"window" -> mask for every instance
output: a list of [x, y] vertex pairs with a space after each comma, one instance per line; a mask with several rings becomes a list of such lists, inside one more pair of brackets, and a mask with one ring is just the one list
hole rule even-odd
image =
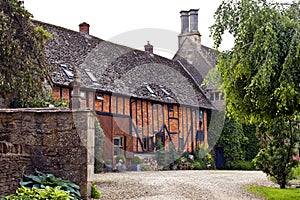
[[197, 130], [196, 135], [196, 141], [204, 141], [204, 131], [202, 130]]
[[169, 97], [170, 96], [172, 95], [167, 91], [166, 90], [161, 84], [160, 86], [159, 86], [162, 91], [163, 91], [164, 95]]
[[89, 77], [93, 82], [97, 82], [97, 79], [94, 75], [89, 69], [85, 69], [85, 71]]
[[214, 101], [214, 92], [210, 92], [210, 100], [213, 101]]
[[224, 101], [224, 93], [220, 93], [220, 100], [223, 101]]
[[203, 111], [201, 110], [198, 111], [200, 112], [196, 114], [199, 114], [198, 118], [201, 119], [203, 118]]
[[95, 100], [99, 101], [103, 101], [104, 99], [103, 95], [99, 94], [96, 94], [96, 96]]
[[81, 93], [80, 91], [80, 96], [83, 98], [87, 97], [86, 96], [86, 92], [82, 91]]
[[144, 83], [145, 86], [148, 91], [150, 92], [151, 96], [156, 97], [155, 93], [150, 86], [146, 83]]
[[218, 101], [220, 100], [220, 92], [215, 92], [215, 100]]
[[123, 137], [114, 137], [114, 155], [119, 155], [121, 154], [121, 150], [123, 147]]
[[61, 65], [62, 69], [66, 75], [67, 75], [68, 79], [73, 79], [74, 74], [72, 73], [74, 72], [70, 71], [68, 67], [66, 66], [68, 65], [61, 64], [60, 67]]
[[174, 106], [170, 104], [168, 104], [168, 111], [173, 112], [174, 110]]

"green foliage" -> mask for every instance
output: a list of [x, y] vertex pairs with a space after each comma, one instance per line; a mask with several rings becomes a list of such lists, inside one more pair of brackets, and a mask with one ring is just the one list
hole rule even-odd
[[51, 70], [48, 66], [45, 65], [44, 50], [44, 43], [51, 37], [49, 33], [45, 31], [42, 27], [38, 27], [34, 26], [30, 19], [33, 16], [23, 7], [23, 1], [13, 0], [2, 0], [0, 3], [0, 44], [1, 48], [0, 55], [0, 97], [4, 98], [11, 107], [29, 107], [43, 92], [43, 86]]
[[284, 200], [290, 200], [299, 199], [300, 197], [299, 189], [295, 188], [291, 188], [282, 190], [277, 188], [271, 188], [260, 186], [249, 186], [251, 187], [246, 187], [247, 190], [253, 193], [258, 196], [260, 196], [268, 200], [279, 200], [277, 199]]
[[222, 35], [226, 29], [233, 35], [235, 39], [232, 51], [226, 52], [221, 55], [218, 61], [217, 70], [220, 72], [226, 96], [228, 112], [237, 118], [246, 122], [264, 122], [279, 116], [284, 116], [289, 117], [293, 115], [295, 110], [300, 110], [300, 106], [299, 102], [300, 96], [300, 77], [295, 75], [300, 73], [300, 39], [299, 6], [300, 2], [296, 2], [291, 6], [283, 6], [264, 0], [228, 0], [221, 3], [215, 14], [215, 23], [211, 28], [212, 36], [215, 41], [215, 46], [218, 47], [222, 40]]
[[105, 161], [106, 164], [111, 165], [112, 164], [112, 160], [109, 159]]
[[176, 162], [178, 165], [178, 169], [182, 170], [186, 170], [190, 169], [190, 167], [191, 163], [195, 162], [191, 159], [190, 160], [189, 154], [186, 153], [182, 155]]
[[[227, 103], [227, 110], [230, 115], [241, 122], [246, 123], [253, 123], [257, 125], [261, 145], [261, 149], [255, 160], [256, 165], [262, 170], [270, 176], [274, 177], [281, 188], [285, 187], [286, 181], [291, 169], [295, 164], [291, 157], [295, 154], [295, 145], [298, 139], [299, 126], [295, 125], [298, 119], [300, 108], [300, 78], [298, 75], [300, 71], [300, 22], [299, 1], [295, 2], [291, 5], [285, 6], [265, 0], [224, 0], [215, 13], [215, 23], [211, 28], [212, 36], [215, 41], [216, 48], [220, 45], [224, 31], [227, 30], [234, 36], [234, 45], [233, 49], [220, 55], [218, 62], [217, 69], [220, 73], [222, 80]], [[234, 153], [240, 154], [235, 149]]]
[[94, 171], [95, 173], [99, 173], [103, 171], [103, 148], [105, 137], [105, 135], [103, 129], [102, 129], [98, 120], [99, 119], [95, 119], [94, 125], [95, 129], [95, 140], [94, 153], [95, 151], [94, 160]]
[[204, 168], [201, 163], [202, 162], [197, 161], [195, 162], [193, 162], [190, 167], [192, 170], [200, 170], [204, 169]]
[[255, 170], [255, 166], [254, 166], [253, 162], [246, 161], [242, 160], [237, 160], [235, 161], [227, 161], [226, 164], [225, 168], [229, 170]]
[[124, 155], [117, 155], [115, 158], [116, 163], [120, 162], [118, 161], [121, 160], [122, 160], [123, 163], [125, 163], [126, 159]]
[[224, 149], [224, 156], [226, 160], [226, 161], [243, 160], [245, 159], [245, 153], [242, 147], [248, 142], [248, 139], [244, 134], [242, 127], [242, 125], [234, 120], [227, 117], [225, 120], [224, 126], [220, 137], [218, 143], [223, 145]]
[[212, 88], [222, 90], [223, 85], [222, 84], [222, 80], [220, 72], [214, 68], [210, 70], [207, 74], [201, 85], [201, 87], [206, 88]]
[[213, 158], [209, 151], [209, 149], [205, 147], [200, 146], [195, 150], [194, 155], [194, 161], [192, 163], [191, 168], [191, 170], [194, 163], [200, 162], [202, 169], [215, 169], [215, 163]]
[[141, 166], [141, 170], [144, 171], [151, 171], [152, 170], [150, 165], [146, 164], [142, 164]]
[[155, 155], [155, 160], [157, 161], [158, 165], [166, 167], [166, 169], [171, 168], [179, 157], [180, 157], [180, 153], [178, 152], [177, 151], [174, 145], [172, 144], [169, 145], [169, 149], [167, 152], [160, 141], [158, 141], [158, 150]]
[[99, 198], [103, 195], [102, 194], [98, 189], [95, 183], [92, 185], [91, 192], [91, 198], [92, 198], [101, 199]]
[[138, 156], [133, 156], [132, 160], [131, 161], [132, 164], [141, 164], [142, 162], [141, 158]]
[[63, 99], [62, 100], [58, 99], [54, 99], [52, 95], [52, 93], [48, 92], [43, 92], [41, 95], [35, 98], [30, 102], [28, 102], [28, 107], [34, 108], [49, 107], [49, 105], [53, 105], [55, 107], [68, 107], [68, 101]]
[[255, 158], [259, 151], [259, 141], [256, 134], [256, 127], [253, 125], [251, 125], [243, 124], [243, 132], [245, 136], [249, 140], [247, 140], [248, 142], [242, 144], [242, 148], [244, 152], [245, 158], [245, 160], [250, 161]]
[[289, 121], [285, 121], [285, 119], [281, 119], [275, 118], [269, 125], [265, 125], [265, 131], [261, 133], [260, 137], [261, 139], [261, 148], [257, 156], [254, 160], [255, 165], [265, 172], [267, 174], [272, 177], [276, 179], [276, 181], [280, 186], [280, 188], [284, 188], [290, 175], [292, 168], [298, 164], [298, 161], [292, 159], [296, 152], [295, 146], [299, 141], [299, 127], [300, 119], [299, 117]]
[[224, 126], [225, 118], [225, 111], [219, 111], [213, 110], [209, 116], [208, 114], [209, 119], [206, 121], [210, 121], [210, 123], [208, 129], [208, 141], [209, 147], [211, 150], [218, 141], [222, 133], [222, 130]]
[[300, 165], [297, 165], [297, 166], [291, 169], [291, 172], [289, 178], [290, 180], [295, 179], [299, 179], [300, 181]]
[[57, 200], [70, 200], [74, 199], [74, 197], [68, 194], [70, 193], [66, 191], [61, 189], [59, 186], [55, 187], [51, 187], [47, 186], [46, 187], [42, 189], [34, 188], [27, 188], [23, 186], [21, 186], [21, 187], [17, 189], [16, 193], [8, 196], [4, 198], [1, 199], [4, 200], [33, 200], [31, 199], [38, 200], [46, 200], [50, 199]]
[[69, 195], [75, 199], [79, 199], [81, 197], [80, 190], [79, 192], [80, 187], [74, 183], [73, 183], [68, 180], [63, 180], [60, 178], [58, 178], [51, 174], [45, 174], [41, 172], [36, 170], [36, 175], [23, 175], [23, 179], [20, 183], [20, 185], [26, 187], [26, 188], [30, 188], [45, 189], [47, 186], [52, 187], [60, 187], [60, 189], [65, 191], [69, 193]]
[[157, 161], [158, 165], [162, 166], [166, 166], [167, 164], [166, 153], [164, 148], [161, 142], [162, 141], [158, 141], [157, 145], [157, 149], [158, 149], [155, 154], [155, 160]]

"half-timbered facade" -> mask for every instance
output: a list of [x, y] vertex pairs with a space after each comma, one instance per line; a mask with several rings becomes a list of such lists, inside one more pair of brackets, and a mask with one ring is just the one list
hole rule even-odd
[[[69, 84], [73, 81], [75, 69], [80, 75], [80, 79], [83, 84], [81, 91], [84, 107], [95, 111], [105, 134], [104, 159], [111, 159], [113, 155], [123, 154], [130, 159], [134, 152], [155, 152], [159, 141], [167, 150], [172, 144], [177, 150], [191, 152], [200, 144], [204, 146], [207, 142], [208, 116], [213, 107], [197, 83], [186, 68], [192, 69], [194, 66], [179, 60], [172, 60], [153, 54], [153, 47], [148, 43], [145, 47], [145, 51], [141, 51], [108, 42], [89, 35], [89, 25], [85, 23], [80, 25], [81, 32], [77, 32], [37, 21], [36, 25], [42, 26], [52, 34], [53, 39], [46, 43], [45, 51], [48, 64], [56, 68], [51, 75], [53, 87], [53, 97], [60, 99], [64, 99], [72, 103], [72, 88]], [[201, 76], [199, 73], [193, 76]]]

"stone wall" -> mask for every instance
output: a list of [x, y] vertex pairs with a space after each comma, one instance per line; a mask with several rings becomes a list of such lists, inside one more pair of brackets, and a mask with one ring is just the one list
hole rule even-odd
[[80, 186], [83, 197], [86, 200], [90, 191], [93, 176], [94, 158], [93, 160], [94, 148], [94, 115], [89, 111], [72, 111], [68, 109], [0, 109], [0, 196], [2, 196], [14, 193], [17, 188], [23, 172], [27, 174], [33, 173], [35, 169], [39, 170], [46, 173], [51, 173], [58, 177], [69, 180], [76, 183]]

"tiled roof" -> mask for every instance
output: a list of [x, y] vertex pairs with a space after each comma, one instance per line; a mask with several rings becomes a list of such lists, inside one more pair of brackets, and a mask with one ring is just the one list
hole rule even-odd
[[[147, 53], [127, 47], [111, 43], [92, 36], [70, 30], [53, 25], [35, 21], [35, 25], [39, 25], [52, 34], [52, 40], [48, 41], [45, 46], [45, 51], [47, 63], [55, 68], [54, 72], [51, 75], [53, 83], [67, 86], [72, 80], [71, 76], [75, 68], [79, 73], [85, 88], [88, 88], [131, 96], [140, 98], [172, 103], [176, 103], [207, 108], [213, 108], [212, 104], [203, 93], [196, 83], [178, 61], [171, 60], [160, 56]], [[146, 85], [149, 86], [154, 94], [147, 89]], [[89, 75], [93, 75], [97, 80], [93, 80]]]

